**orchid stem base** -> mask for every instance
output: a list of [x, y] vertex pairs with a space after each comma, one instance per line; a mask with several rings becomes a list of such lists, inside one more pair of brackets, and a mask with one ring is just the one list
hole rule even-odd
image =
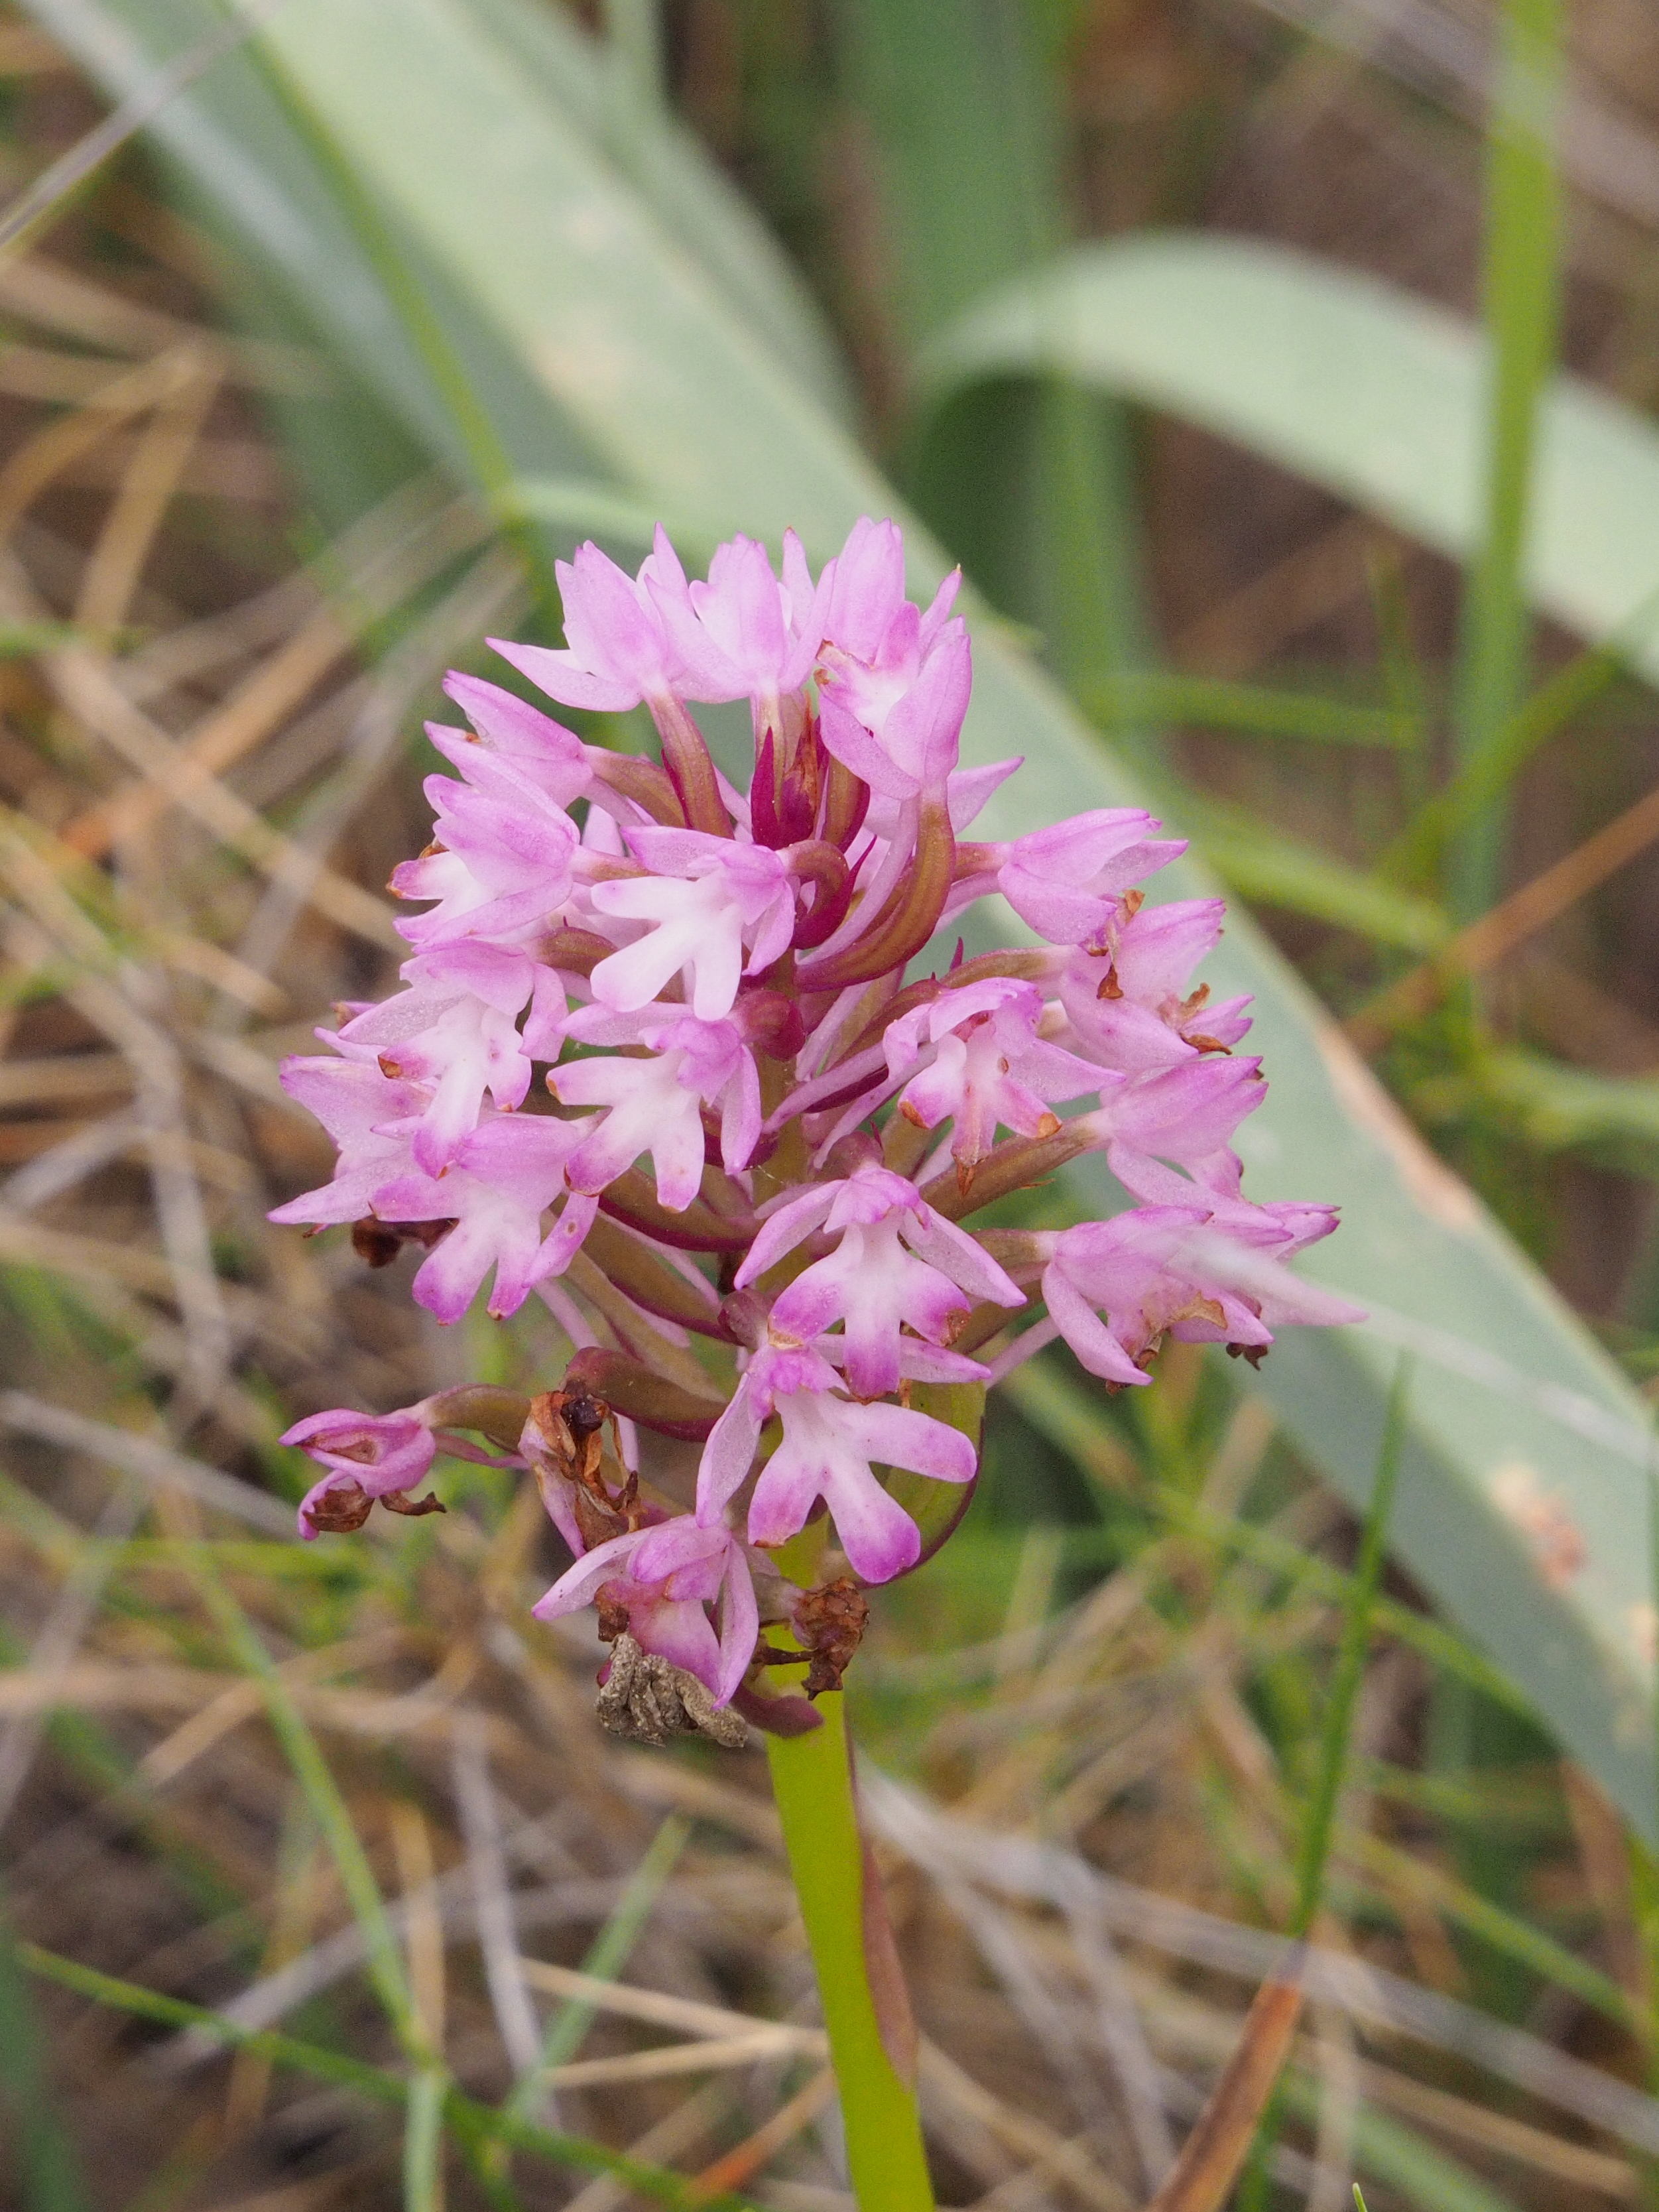
[[[850, 1753], [840, 1693], [826, 1693], [817, 1701], [823, 1727], [800, 1736], [768, 1736], [767, 1751], [789, 1863], [815, 1966], [840, 2098], [851, 2185], [860, 2212], [933, 2212], [934, 2199], [922, 2140], [915, 2086], [896, 2063], [884, 2037], [866, 1948], [866, 1930], [879, 1954], [886, 1929], [883, 1912], [866, 1910], [866, 1860], [854, 1802]], [[904, 2008], [890, 1998], [886, 2005], [888, 2039], [902, 2044], [909, 2023]], [[875, 1982], [879, 1988], [891, 1972], [888, 1960], [878, 1955]]]

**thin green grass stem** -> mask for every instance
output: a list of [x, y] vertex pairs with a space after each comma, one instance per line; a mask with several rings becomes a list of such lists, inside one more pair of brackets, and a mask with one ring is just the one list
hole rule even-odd
[[363, 1939], [371, 1981], [405, 2051], [417, 2064], [406, 2105], [403, 2166], [404, 2212], [441, 2212], [444, 2112], [451, 2077], [430, 2048], [378, 1882], [332, 1772], [252, 1624], [234, 1598], [198, 1559], [191, 1569], [198, 1589], [243, 1669], [260, 1682], [270, 1721], [289, 1760], [313, 1820], [322, 1833]]
[[1128, 667], [1078, 686], [1082, 702], [1097, 725], [1114, 732], [1159, 722], [1186, 724], [1248, 734], [1393, 750], [1417, 750], [1423, 743], [1424, 717], [1421, 709], [1358, 702], [1313, 692], [1280, 690], [1235, 680], [1157, 669]]
[[[628, 1881], [611, 1917], [581, 1962], [581, 1972], [599, 1979], [613, 1980], [620, 1973], [690, 1833], [691, 1823], [680, 1814], [670, 1814]], [[532, 2117], [543, 2092], [547, 2075], [574, 2057], [597, 2016], [597, 2006], [575, 2000], [554, 2011], [549, 2020], [539, 2061], [516, 2083], [505, 2108], [515, 2116]]]
[[1482, 752], [1465, 763], [1437, 793], [1426, 799], [1376, 865], [1376, 874], [1393, 882], [1417, 884], [1431, 877], [1449, 842], [1501, 798], [1509, 784], [1543, 744], [1628, 672], [1632, 654], [1650, 638], [1659, 616], [1659, 591], [1647, 593], [1614, 631], [1556, 670], [1511, 714]]
[[46, 2046], [33, 2013], [19, 1953], [0, 1897], [0, 2119], [9, 2129], [21, 2189], [20, 2203], [27, 2212], [87, 2212], [88, 2203], [71, 2141], [60, 2122], [46, 2081], [42, 2060]]
[[[1553, 142], [1561, 61], [1560, 0], [1505, 0], [1487, 141], [1483, 308], [1489, 351], [1482, 544], [1467, 584], [1459, 643], [1455, 754], [1460, 771], [1479, 763], [1504, 732], [1524, 691], [1530, 623], [1524, 576], [1540, 399], [1556, 363], [1559, 313], [1559, 199]], [[1450, 854], [1447, 895], [1456, 919], [1470, 921], [1492, 905], [1499, 889], [1505, 811], [1496, 795], [1464, 827]]]
[[[1039, 386], [1033, 484], [1033, 550], [1040, 572], [1041, 598], [1035, 611], [1046, 632], [1056, 671], [1075, 697], [1111, 694], [1114, 684], [1131, 684], [1151, 653], [1144, 602], [1143, 559], [1127, 417], [1121, 404], [1064, 381], [1049, 379]], [[1149, 697], [1113, 717], [1113, 743], [1124, 756], [1152, 773], [1164, 766], [1157, 724], [1163, 708]]]
[[813, 1732], [787, 1738], [768, 1735], [767, 1751], [787, 1855], [815, 1967], [840, 2098], [850, 2179], [860, 2212], [930, 2212], [934, 2201], [922, 2140], [915, 2087], [896, 2068], [884, 2042], [866, 1962], [864, 1852], [854, 1797], [850, 1754], [841, 1695], [832, 1692], [816, 1702], [823, 1725]]
[[[1355, 1568], [1347, 1589], [1342, 1629], [1320, 1741], [1314, 1785], [1305, 1814], [1296, 1869], [1296, 1893], [1289, 1932], [1298, 1943], [1308, 1939], [1321, 1909], [1358, 1700], [1370, 1641], [1374, 1608], [1386, 1555], [1386, 1537], [1403, 1441], [1410, 1373], [1409, 1357], [1401, 1355], [1388, 1402], [1377, 1464]], [[1264, 2212], [1271, 2194], [1271, 2165], [1284, 2105], [1282, 2084], [1263, 2113], [1237, 2192], [1237, 2212]]]
[[[270, 2030], [251, 2030], [215, 2011], [108, 1975], [80, 1962], [28, 1944], [17, 1945], [18, 1963], [30, 1974], [111, 2008], [177, 2030], [197, 2029], [232, 2048], [245, 2049], [273, 2063], [394, 2107], [406, 2105], [411, 2094], [410, 2079], [349, 2056]], [[477, 2167], [481, 2154], [495, 2142], [562, 2166], [612, 2176], [634, 2194], [679, 2212], [757, 2212], [750, 2201], [731, 2192], [701, 2197], [685, 2178], [590, 2139], [550, 2130], [482, 2104], [449, 2084], [443, 2100], [441, 2115], [452, 2135]]]
[[1410, 1378], [1410, 1360], [1402, 1355], [1388, 1403], [1377, 1468], [1354, 1571], [1348, 1587], [1342, 1636], [1329, 1693], [1314, 1790], [1308, 1808], [1297, 1866], [1297, 1892], [1290, 1932], [1298, 1941], [1309, 1936], [1321, 1905], [1342, 1784], [1348, 1764], [1351, 1733], [1370, 1641], [1374, 1609], [1386, 1556], [1386, 1538], [1403, 1442]]
[[429, 2064], [431, 2057], [384, 1899], [349, 1812], [323, 1753], [253, 1625], [231, 1593], [215, 1576], [210, 1562], [200, 1559], [191, 1570], [195, 1586], [241, 1668], [260, 1684], [268, 1717], [327, 1846], [363, 1941], [370, 1980], [408, 2055], [420, 2065]]
[[404, 2212], [443, 2212], [443, 2179], [444, 2110], [447, 2083], [444, 2071], [428, 2068], [416, 2074], [410, 2082], [405, 2113], [403, 2163]]
[[[1139, 1484], [1136, 1497], [1174, 1533], [1190, 1537], [1281, 1577], [1300, 1594], [1347, 1604], [1353, 1577], [1272, 1530], [1249, 1521], [1212, 1511], [1172, 1484], [1152, 1480]], [[1081, 1387], [1058, 1365], [1039, 1358], [1005, 1376], [999, 1389], [1035, 1429], [1109, 1491], [1115, 1486], [1113, 1472], [1099, 1445], [1097, 1414]], [[1440, 1622], [1385, 1597], [1377, 1598], [1372, 1617], [1397, 1641], [1419, 1653], [1431, 1666], [1468, 1684], [1511, 1712], [1531, 1719], [1534, 1710], [1506, 1676]], [[1091, 1548], [1080, 1542], [1067, 1556], [1087, 1561]]]

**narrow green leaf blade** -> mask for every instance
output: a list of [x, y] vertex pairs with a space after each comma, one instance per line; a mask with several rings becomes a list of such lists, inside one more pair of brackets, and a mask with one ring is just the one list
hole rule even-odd
[[1206, 858], [1236, 889], [1255, 902], [1299, 913], [1355, 932], [1378, 943], [1423, 956], [1436, 951], [1450, 933], [1447, 917], [1434, 902], [1377, 881], [1323, 851], [1283, 834], [1245, 808], [1189, 788], [1172, 794], [1170, 803], [1184, 827], [1198, 837]]
[[43, 2045], [12, 1930], [0, 1898], [0, 2118], [5, 2118], [16, 2162], [25, 2212], [84, 2212], [88, 2203], [74, 2149], [47, 2091], [43, 2064]]
[[[1480, 542], [1484, 341], [1473, 324], [1400, 289], [1273, 245], [1212, 234], [1153, 234], [1072, 250], [1042, 271], [991, 294], [931, 344], [920, 369], [920, 391], [936, 401], [988, 377], [1056, 373], [1180, 416], [1278, 463], [1460, 561]], [[1659, 584], [1659, 431], [1637, 412], [1575, 377], [1556, 376], [1541, 410], [1538, 472], [1526, 574], [1534, 605], [1591, 638], [1611, 635]], [[1658, 621], [1628, 645], [1632, 666], [1659, 677]]]

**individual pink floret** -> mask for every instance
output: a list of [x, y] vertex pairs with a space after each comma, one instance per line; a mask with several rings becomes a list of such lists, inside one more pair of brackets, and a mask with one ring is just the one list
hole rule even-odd
[[297, 1511], [301, 1537], [312, 1541], [320, 1532], [319, 1506], [330, 1492], [358, 1489], [368, 1500], [398, 1495], [416, 1487], [429, 1474], [435, 1452], [435, 1437], [420, 1406], [379, 1417], [340, 1408], [319, 1413], [295, 1423], [277, 1440], [281, 1444], [301, 1448], [328, 1472], [307, 1493]]
[[[681, 1516], [609, 1539], [577, 1560], [531, 1609], [544, 1622], [568, 1614], [600, 1600], [627, 1613], [629, 1630], [642, 1649], [690, 1672], [711, 1692], [718, 1706], [727, 1703], [740, 1686], [754, 1650], [758, 1627], [758, 1609], [748, 1562], [740, 1542], [723, 1526]], [[708, 1613], [715, 1607], [719, 1634]]]
[[[672, 697], [688, 673], [670, 638], [647, 580], [630, 578], [592, 543], [579, 546], [571, 562], [555, 565], [564, 611], [567, 647], [550, 648], [491, 638], [491, 647], [550, 696], [568, 706], [600, 712], [623, 712], [645, 702]], [[684, 574], [659, 530], [659, 555], [666, 552], [669, 576]]]
[[1176, 860], [1188, 848], [1184, 841], [1153, 838], [1161, 823], [1140, 809], [1099, 809], [1006, 842], [963, 847], [957, 856], [964, 900], [999, 890], [1018, 915], [1041, 937], [1055, 945], [1093, 944], [1121, 912], [1124, 894], [1145, 878]]
[[329, 1183], [270, 1210], [268, 1218], [281, 1224], [332, 1225], [357, 1221], [371, 1212], [375, 1193], [395, 1177], [407, 1174], [411, 1167], [410, 1132], [429, 1103], [428, 1091], [411, 1082], [390, 1080], [376, 1065], [320, 1055], [292, 1057], [283, 1062], [279, 1077], [284, 1091], [319, 1120], [339, 1150], [335, 1171]]
[[840, 1237], [836, 1249], [811, 1265], [781, 1292], [771, 1310], [773, 1334], [807, 1343], [841, 1322], [847, 1379], [860, 1396], [876, 1397], [897, 1389], [904, 1325], [933, 1345], [945, 1345], [973, 1305], [981, 1300], [1012, 1308], [1025, 1303], [1022, 1291], [972, 1237], [927, 1204], [912, 1182], [873, 1162], [866, 1162], [845, 1179], [823, 1184], [781, 1207], [763, 1227], [735, 1279], [744, 1289], [818, 1229]]
[[823, 645], [819, 655], [822, 698], [875, 733], [884, 732], [892, 708], [915, 687], [924, 663], [947, 625], [962, 578], [958, 568], [945, 578], [926, 611], [907, 599], [902, 534], [890, 520], [876, 522], [866, 518], [855, 525], [840, 554], [828, 564], [820, 580]]
[[1108, 1165], [1133, 1194], [1156, 1203], [1180, 1203], [1193, 1198], [1193, 1188], [1168, 1164], [1185, 1170], [1208, 1194], [1236, 1194], [1241, 1169], [1230, 1141], [1241, 1121], [1261, 1105], [1267, 1091], [1255, 1059], [1204, 1056], [1130, 1080], [1103, 1097], [1101, 1108], [1086, 1117], [1105, 1141]]
[[1139, 1384], [1150, 1380], [1140, 1363], [1166, 1333], [1188, 1341], [1226, 1343], [1257, 1353], [1272, 1344], [1275, 1326], [1359, 1319], [1357, 1308], [1284, 1269], [1271, 1247], [1285, 1248], [1273, 1222], [1252, 1224], [1241, 1217], [1256, 1209], [1240, 1209], [1228, 1230], [1218, 1225], [1218, 1218], [1197, 1207], [1147, 1206], [1063, 1231], [1048, 1240], [1053, 1253], [1042, 1280], [1050, 1319], [1085, 1369], [1116, 1384]]
[[1218, 940], [1225, 908], [1221, 900], [1178, 901], [1118, 915], [1096, 943], [1073, 955], [1060, 975], [1059, 991], [1079, 1049], [1103, 1066], [1134, 1074], [1178, 1063], [1197, 1052], [1230, 1050], [1249, 1032], [1248, 998], [1212, 1003], [1206, 986], [1189, 993], [1192, 971]]
[[781, 585], [764, 546], [740, 534], [715, 550], [706, 582], [652, 577], [647, 587], [684, 669], [696, 670], [699, 700], [754, 698], [758, 725], [776, 718], [780, 699], [799, 690], [811, 672], [823, 636], [819, 612], [823, 592], [812, 587], [799, 540], [791, 531], [785, 536], [785, 580]]
[[884, 1040], [890, 1068], [897, 1073], [931, 1047], [933, 1061], [908, 1082], [899, 1096], [899, 1110], [919, 1127], [933, 1129], [948, 1118], [953, 1121], [951, 1154], [960, 1168], [969, 1173], [992, 1151], [999, 1126], [1030, 1139], [1052, 1134], [1061, 1126], [1052, 1107], [1100, 1091], [1101, 1069], [1036, 1034], [1044, 1003], [1035, 985], [1016, 979], [998, 977], [940, 994], [934, 1000], [890, 1024]]
[[[527, 1095], [534, 1060], [551, 1061], [561, 1050], [566, 1000], [557, 976], [520, 951], [465, 941], [410, 960], [399, 971], [409, 988], [350, 1020], [338, 1033], [343, 1048], [371, 1048], [384, 1074], [431, 1086], [430, 1097], [412, 1127], [414, 1164], [430, 1175], [442, 1172], [477, 1119], [486, 1091], [501, 1109], [517, 1109]], [[528, 1006], [531, 1015], [521, 1036], [515, 1019]]]
[[693, 1012], [701, 1021], [716, 1022], [731, 1012], [742, 975], [767, 969], [789, 948], [795, 922], [795, 879], [787, 857], [766, 847], [742, 844], [696, 831], [653, 827], [628, 831], [629, 846], [651, 874], [593, 884], [588, 896], [599, 915], [650, 925], [645, 934], [597, 964], [592, 976], [594, 997], [618, 1012], [632, 1012], [652, 1003], [676, 975], [685, 977]]
[[821, 727], [824, 744], [833, 756], [865, 781], [880, 799], [907, 800], [929, 793], [943, 798], [957, 759], [961, 731], [971, 690], [971, 648], [961, 623], [951, 622], [935, 640], [905, 688], [884, 708], [874, 728], [846, 686], [826, 687], [820, 698]]
[[867, 1582], [881, 1583], [907, 1571], [920, 1557], [921, 1535], [914, 1521], [878, 1483], [872, 1464], [896, 1466], [949, 1482], [970, 1482], [976, 1473], [977, 1454], [969, 1439], [945, 1424], [899, 1406], [856, 1404], [839, 1395], [836, 1371], [811, 1348], [768, 1344], [752, 1357], [732, 1402], [710, 1434], [698, 1473], [698, 1519], [716, 1522], [750, 1470], [763, 1425], [776, 1413], [783, 1435], [757, 1480], [747, 1522], [750, 1543], [775, 1547], [799, 1532], [821, 1497], [833, 1517], [838, 1539], [856, 1574]]
[[423, 787], [437, 816], [435, 848], [393, 870], [390, 887], [401, 898], [437, 902], [429, 913], [397, 923], [399, 933], [416, 945], [428, 950], [466, 937], [515, 940], [555, 915], [574, 889], [573, 864], [580, 841], [575, 825], [560, 805], [510, 769], [481, 754], [467, 783], [434, 775]]
[[394, 1181], [378, 1194], [375, 1211], [386, 1222], [453, 1221], [455, 1224], [434, 1246], [416, 1275], [411, 1290], [416, 1299], [446, 1323], [459, 1320], [492, 1268], [495, 1277], [487, 1310], [497, 1319], [515, 1313], [536, 1283], [562, 1272], [592, 1218], [592, 1201], [570, 1199], [557, 1226], [544, 1236], [543, 1216], [565, 1188], [565, 1164], [585, 1135], [586, 1125], [527, 1114], [488, 1117], [465, 1139], [441, 1178], [416, 1172]]
[[562, 1103], [606, 1107], [611, 1109], [570, 1156], [567, 1171], [573, 1189], [597, 1194], [643, 1155], [652, 1158], [659, 1199], [670, 1211], [683, 1212], [698, 1194], [706, 1158], [702, 1108], [706, 1104], [720, 1112], [724, 1164], [732, 1172], [746, 1166], [760, 1133], [760, 1085], [753, 1058], [740, 1029], [732, 1021], [702, 1022], [684, 1013], [647, 1021], [595, 1006], [571, 1018], [568, 1032], [576, 1042], [647, 1044], [653, 1057], [592, 1057], [562, 1065], [549, 1079], [549, 1088]]
[[432, 744], [470, 780], [479, 758], [491, 757], [564, 809], [594, 790], [593, 757], [604, 758], [603, 749], [585, 744], [574, 733], [498, 684], [453, 670], [445, 678], [444, 691], [465, 713], [476, 735], [430, 722], [425, 726]]

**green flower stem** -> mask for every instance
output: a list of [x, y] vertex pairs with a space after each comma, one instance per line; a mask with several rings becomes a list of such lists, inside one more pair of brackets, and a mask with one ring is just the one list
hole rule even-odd
[[767, 1736], [767, 1751], [789, 1861], [817, 1974], [841, 2102], [851, 2181], [860, 2212], [932, 2212], [933, 2196], [922, 2142], [915, 2087], [896, 2067], [883, 2039], [865, 1954], [865, 1853], [853, 1795], [851, 1763], [841, 1694], [827, 1693], [816, 1701], [823, 1727], [795, 1737]]

